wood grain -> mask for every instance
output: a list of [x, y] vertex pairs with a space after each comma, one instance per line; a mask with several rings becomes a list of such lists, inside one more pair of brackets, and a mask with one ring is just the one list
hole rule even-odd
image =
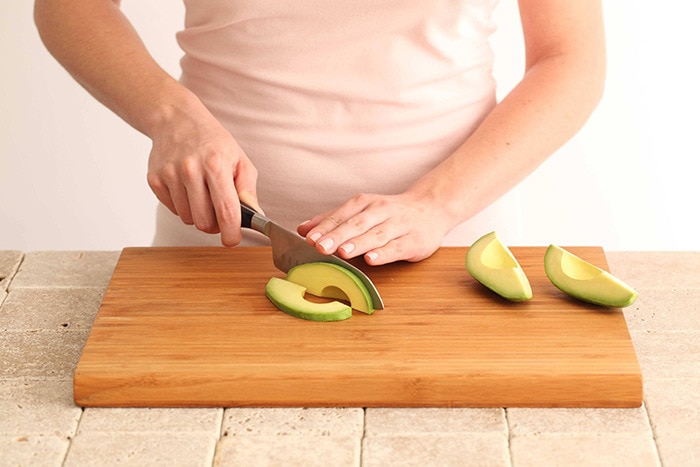
[[[526, 303], [511, 303], [500, 298], [469, 277], [463, 264], [467, 248], [443, 248], [421, 264], [398, 263], [377, 268], [357, 263], [375, 282], [387, 306], [371, 315], [355, 312], [347, 321], [320, 323], [293, 318], [277, 310], [263, 294], [270, 276], [285, 277], [272, 265], [269, 247], [235, 248], [124, 248], [74, 374], [74, 398], [80, 406], [220, 407], [239, 406], [304, 406], [417, 407], [421, 406], [482, 407], [494, 406], [567, 407], [636, 407], [643, 401], [641, 373], [622, 311], [583, 304], [560, 293], [546, 278], [542, 263], [544, 247], [511, 248], [531, 281], [534, 297]], [[606, 269], [607, 263], [602, 247], [570, 247], [571, 252]]]

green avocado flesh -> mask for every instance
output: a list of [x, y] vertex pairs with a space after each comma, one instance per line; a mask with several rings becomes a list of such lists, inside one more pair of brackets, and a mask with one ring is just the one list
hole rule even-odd
[[550, 244], [545, 253], [544, 264], [546, 274], [550, 281], [558, 288], [569, 295], [580, 300], [602, 306], [617, 307], [625, 307], [631, 305], [636, 300], [638, 293], [631, 287], [609, 273], [561, 248]]
[[347, 301], [353, 309], [369, 314], [374, 311], [372, 299], [365, 285], [350, 271], [336, 264], [321, 262], [314, 262], [300, 265], [291, 269], [286, 276], [287, 280], [305, 287], [308, 293], [321, 297]]
[[490, 232], [474, 242], [467, 252], [465, 263], [467, 271], [479, 282], [497, 294], [511, 301], [524, 301], [532, 298], [532, 290], [525, 273], [512, 253], [498, 238], [495, 232]]
[[307, 290], [304, 286], [276, 277], [271, 277], [266, 286], [266, 295], [271, 302], [278, 308], [288, 314], [300, 318], [315, 321], [337, 321], [350, 318], [352, 314], [352, 308], [346, 304], [336, 301], [324, 303], [317, 303], [306, 300], [304, 296]]

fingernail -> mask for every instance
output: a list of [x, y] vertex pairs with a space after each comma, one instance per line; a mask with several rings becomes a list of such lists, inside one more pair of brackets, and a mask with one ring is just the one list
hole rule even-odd
[[299, 225], [300, 227], [305, 225], [310, 222], [310, 220], [306, 220], [302, 222]]
[[319, 244], [323, 250], [328, 251], [330, 250], [333, 245], [333, 240], [329, 238], [326, 238], [319, 242], [318, 246]]
[[339, 249], [343, 251], [346, 254], [350, 254], [355, 248], [354, 244], [350, 243], [346, 243], [339, 247]]
[[316, 242], [321, 236], [322, 235], [320, 232], [316, 232], [308, 236], [308, 238], [313, 242]]
[[377, 259], [379, 256], [379, 254], [373, 251], [368, 253], [367, 254], [367, 258], [373, 261]]

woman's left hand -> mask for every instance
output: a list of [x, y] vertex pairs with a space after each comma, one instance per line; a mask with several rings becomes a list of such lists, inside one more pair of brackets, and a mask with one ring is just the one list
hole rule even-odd
[[365, 261], [371, 265], [379, 265], [401, 260], [416, 262], [431, 256], [439, 247], [452, 226], [429, 204], [408, 193], [397, 195], [358, 194], [336, 209], [316, 216], [300, 225], [296, 230], [321, 252], [325, 254], [335, 254], [346, 259], [364, 255]]

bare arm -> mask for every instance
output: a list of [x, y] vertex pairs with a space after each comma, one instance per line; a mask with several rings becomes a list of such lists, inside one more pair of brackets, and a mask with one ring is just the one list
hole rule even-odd
[[[467, 219], [520, 182], [549, 156], [571, 138], [583, 125], [599, 102], [603, 92], [605, 72], [605, 44], [600, 3], [596, 0], [520, 0], [520, 10], [526, 46], [526, 71], [522, 80], [491, 113], [467, 141], [442, 166], [419, 181], [413, 189], [448, 202], [447, 207], [450, 214], [461, 220]], [[469, 179], [469, 185], [459, 182]]]
[[120, 12], [118, 0], [35, 0], [35, 21], [43, 42], [51, 53], [87, 91], [136, 129], [152, 139], [153, 147], [149, 160], [148, 182], [159, 200], [186, 223], [210, 233], [220, 232], [224, 245], [234, 245], [240, 241], [240, 213], [238, 205], [239, 195], [256, 207], [256, 171], [234, 139], [207, 110], [198, 98], [163, 70], [151, 56], [127, 18]]
[[420, 179], [405, 193], [393, 196], [361, 195], [355, 197], [334, 211], [320, 215], [300, 227], [298, 231], [323, 252], [337, 252], [342, 256], [351, 257], [364, 254], [369, 264], [380, 264], [400, 260], [418, 261], [429, 256], [438, 248], [444, 237], [452, 228], [476, 214], [520, 182], [578, 131], [588, 118], [601, 97], [605, 79], [605, 43], [600, 0], [519, 0], [526, 50], [526, 70], [523, 78], [504, 100], [498, 104], [477, 129], [448, 159]]

